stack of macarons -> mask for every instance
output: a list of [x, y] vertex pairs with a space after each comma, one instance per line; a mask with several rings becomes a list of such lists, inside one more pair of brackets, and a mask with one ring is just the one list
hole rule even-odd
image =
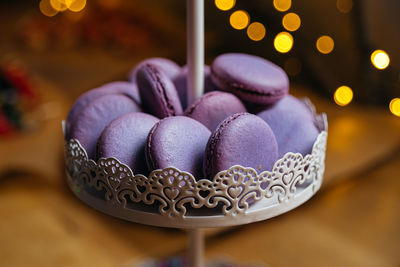
[[218, 56], [210, 67], [205, 65], [205, 94], [190, 104], [187, 98], [187, 67], [180, 67], [173, 61], [163, 58], [151, 58], [140, 63], [129, 73], [129, 81], [110, 83], [89, 91], [80, 96], [73, 105], [68, 115], [66, 123], [66, 139], [77, 139], [86, 151], [89, 158], [94, 159], [114, 157], [130, 167], [134, 174], [148, 175], [152, 170], [174, 167], [192, 174], [197, 179], [212, 179], [217, 173], [235, 165], [254, 168], [258, 172], [272, 169], [274, 163], [288, 152], [301, 153], [303, 156], [310, 153], [319, 131], [315, 124], [312, 112], [302, 101], [288, 94], [289, 88], [289, 79], [281, 68], [263, 58], [246, 54], [232, 53]]

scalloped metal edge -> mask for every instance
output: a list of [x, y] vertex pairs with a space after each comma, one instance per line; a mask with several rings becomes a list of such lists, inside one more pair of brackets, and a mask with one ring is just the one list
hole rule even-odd
[[[274, 164], [272, 171], [266, 171], [259, 174], [253, 169], [237, 165], [218, 173], [213, 180], [204, 179], [197, 181], [191, 174], [172, 167], [161, 170], [154, 170], [148, 177], [141, 175], [134, 175], [129, 167], [114, 158], [99, 159], [97, 163], [92, 160], [88, 160], [86, 152], [80, 145], [78, 140], [71, 140], [66, 142], [66, 168], [68, 184], [74, 193], [84, 202], [97, 209], [110, 215], [130, 221], [159, 226], [183, 228], [208, 227], [229, 226], [248, 223], [266, 219], [280, 214], [294, 208], [308, 200], [320, 187], [323, 178], [327, 135], [326, 131], [322, 130], [314, 144], [312, 153], [304, 157], [300, 154], [288, 153]], [[327, 123], [326, 114], [315, 115], [317, 126], [321, 129], [327, 129]], [[134, 203], [141, 203], [145, 206], [135, 206]], [[103, 197], [98, 196], [98, 192], [103, 192]], [[210, 214], [211, 208], [215, 214]], [[201, 213], [196, 213], [196, 209]]]

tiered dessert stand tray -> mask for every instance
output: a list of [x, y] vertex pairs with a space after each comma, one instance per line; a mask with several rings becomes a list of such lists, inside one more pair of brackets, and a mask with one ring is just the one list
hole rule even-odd
[[109, 215], [132, 222], [165, 227], [190, 229], [190, 248], [191, 262], [193, 266], [202, 266], [203, 238], [200, 229], [212, 227], [234, 226], [268, 219], [289, 211], [304, 203], [314, 195], [320, 187], [323, 179], [327, 134], [326, 115], [316, 116], [321, 131], [316, 140], [311, 153], [304, 157], [300, 154], [288, 153], [282, 158], [276, 162], [272, 170], [259, 173], [253, 169], [237, 165], [218, 173], [213, 180], [203, 179], [197, 181], [191, 174], [172, 167], [160, 170], [155, 170], [147, 177], [143, 175], [134, 175], [129, 167], [114, 158], [101, 158], [96, 162], [87, 158], [86, 152], [77, 140], [70, 140], [66, 142], [66, 171], [68, 185], [77, 197], [90, 206]]

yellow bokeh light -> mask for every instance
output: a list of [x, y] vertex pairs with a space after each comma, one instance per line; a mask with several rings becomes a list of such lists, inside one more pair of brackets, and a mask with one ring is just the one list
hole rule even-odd
[[254, 22], [250, 24], [247, 29], [247, 34], [250, 39], [254, 41], [258, 41], [262, 40], [265, 36], [266, 32], [265, 26], [262, 24], [258, 22]]
[[238, 10], [238, 11], [233, 12], [230, 17], [230, 23], [231, 25], [234, 29], [241, 30], [247, 27], [249, 23], [250, 19], [250, 18], [247, 12], [242, 10]]
[[351, 0], [337, 0], [336, 5], [337, 8], [340, 12], [345, 14], [346, 13], [350, 12], [353, 6], [353, 1]]
[[73, 0], [75, 1], [70, 1], [72, 2], [68, 5], [68, 9], [74, 12], [79, 12], [84, 9], [84, 8], [86, 5], [86, 0]]
[[282, 32], [278, 34], [277, 35], [274, 40], [274, 46], [277, 51], [281, 53], [286, 53], [290, 51], [293, 45], [293, 38], [291, 34], [287, 32]]
[[61, 12], [67, 10], [68, 7], [67, 6], [66, 2], [62, 0], [50, 0], [50, 4], [52, 8], [56, 10]]
[[58, 11], [53, 8], [50, 4], [49, 0], [41, 0], [39, 4], [39, 8], [42, 14], [49, 17], [55, 16], [58, 12]]
[[217, 8], [223, 11], [226, 11], [232, 9], [235, 5], [236, 1], [234, 0], [215, 0], [215, 4]]
[[400, 98], [395, 98], [393, 99], [392, 99], [389, 105], [389, 106], [391, 113], [395, 115], [396, 116], [400, 117]]
[[319, 52], [324, 54], [328, 54], [331, 53], [334, 48], [334, 41], [331, 37], [327, 35], [323, 35], [317, 39], [316, 46]]
[[351, 88], [347, 86], [341, 86], [335, 91], [334, 96], [334, 101], [340, 106], [345, 106], [349, 104], [352, 101], [353, 97], [353, 92]]
[[286, 30], [290, 31], [294, 31], [298, 30], [301, 24], [301, 20], [299, 16], [295, 13], [289, 13], [285, 15], [282, 20], [282, 24]]
[[371, 61], [374, 66], [378, 69], [384, 69], [388, 67], [390, 62], [390, 60], [389, 56], [385, 51], [381, 50], [375, 50], [371, 55]]
[[291, 0], [273, 0], [273, 4], [276, 10], [283, 12], [288, 11], [286, 10], [290, 9], [292, 2], [291, 4]]

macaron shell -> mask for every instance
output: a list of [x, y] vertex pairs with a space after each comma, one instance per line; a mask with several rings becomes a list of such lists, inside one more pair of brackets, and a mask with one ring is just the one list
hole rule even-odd
[[240, 165], [244, 167], [251, 167], [260, 172], [267, 170], [271, 170], [278, 157], [278, 146], [274, 134], [269, 126], [260, 118], [255, 115], [247, 113], [239, 113], [229, 117], [223, 121], [213, 133], [208, 142], [204, 162], [204, 177], [211, 179], [219, 172], [228, 169], [234, 165]]
[[185, 112], [185, 116], [192, 118], [200, 122], [207, 127], [210, 131], [214, 131], [221, 122], [228, 117], [234, 114], [246, 112], [246, 109], [242, 102], [234, 95], [230, 93], [218, 91], [214, 91], [206, 94], [202, 97], [194, 102]]
[[75, 101], [68, 114], [66, 121], [66, 132], [68, 133], [72, 123], [79, 112], [92, 101], [102, 96], [112, 94], [123, 94], [131, 98], [140, 104], [140, 100], [138, 88], [135, 84], [128, 82], [120, 81], [108, 83], [102, 86], [88, 91], [83, 94]]
[[238, 96], [240, 99], [254, 103], [267, 104], [271, 104], [276, 102], [285, 96], [289, 90], [289, 81], [287, 75], [280, 67], [265, 59], [253, 55], [234, 53], [229, 53], [218, 56], [214, 61], [211, 68], [211, 73], [212, 81], [222, 90], [231, 92]]
[[313, 117], [313, 113], [310, 107], [306, 105], [302, 99], [297, 98], [292, 95], [288, 94], [276, 103], [267, 105], [258, 104], [250, 103], [244, 103], [246, 107], [250, 113], [256, 114], [268, 109], [294, 110], [300, 110], [311, 117]]
[[283, 157], [287, 152], [300, 153], [304, 156], [311, 153], [313, 145], [319, 133], [318, 129], [315, 124], [310, 111], [305, 105], [303, 106], [299, 105], [299, 108], [293, 108], [296, 106], [290, 101], [286, 101], [279, 106], [271, 108], [257, 114], [261, 118], [268, 123], [275, 134], [278, 143], [279, 151], [279, 158]]
[[125, 81], [116, 81], [108, 83], [107, 83], [97, 88], [100, 90], [104, 90], [110, 92], [119, 93], [128, 96], [134, 100], [139, 104], [141, 103], [139, 91], [137, 86], [136, 83], [129, 82]]
[[145, 145], [147, 137], [151, 129], [159, 120], [155, 116], [140, 112], [136, 112], [123, 115], [112, 121], [103, 131], [97, 143], [97, 154], [98, 158], [102, 157], [105, 158], [114, 157], [130, 167], [134, 174], [139, 174], [148, 175], [148, 170], [145, 158]]
[[211, 133], [204, 125], [190, 118], [182, 116], [175, 117], [169, 117], [162, 120], [153, 127], [148, 136], [146, 143], [146, 158], [149, 169], [160, 169], [168, 167], [175, 167], [183, 171], [193, 174], [196, 179], [202, 178], [202, 170], [204, 153], [207, 142]]
[[96, 144], [99, 137], [106, 126], [114, 119], [122, 115], [133, 112], [141, 112], [142, 110], [140, 106], [130, 98], [124, 95], [118, 94], [112, 94], [100, 97], [94, 100], [81, 110], [72, 123], [68, 139], [77, 139], [85, 149], [89, 158], [91, 159], [95, 159], [96, 153]]
[[[181, 72], [177, 75], [173, 81], [174, 84], [176, 88], [182, 105], [182, 108], [185, 109], [192, 103], [188, 103], [188, 89], [187, 85], [188, 77], [188, 68], [189, 67], [186, 66], [182, 67]], [[211, 70], [209, 66], [205, 64], [204, 69], [204, 93], [210, 92], [213, 91], [218, 90], [218, 89], [213, 83], [211, 79]]]
[[149, 64], [145, 64], [137, 71], [137, 82], [142, 103], [144, 108], [157, 117], [161, 119], [170, 116], [182, 115], [182, 107], [175, 87], [171, 80], [155, 65]]
[[128, 79], [132, 82], [136, 82], [137, 71], [144, 65], [148, 63], [155, 65], [161, 69], [170, 79], [174, 79], [180, 72], [181, 70], [180, 66], [173, 61], [166, 58], [157, 57], [153, 58], [150, 58], [142, 61], [133, 68], [128, 75]]

